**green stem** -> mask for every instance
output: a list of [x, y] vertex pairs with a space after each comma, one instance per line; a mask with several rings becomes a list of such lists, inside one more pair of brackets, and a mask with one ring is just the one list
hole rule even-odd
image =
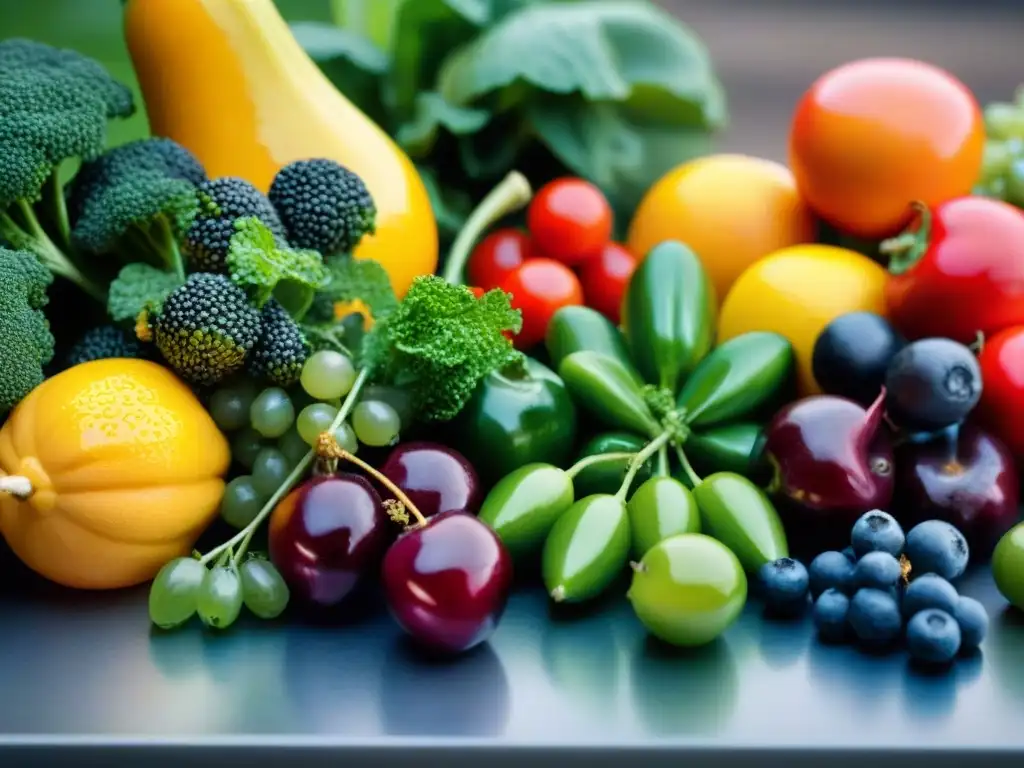
[[532, 197], [532, 190], [527, 178], [517, 171], [513, 170], [484, 198], [471, 214], [454, 242], [448, 256], [442, 276], [445, 281], [453, 285], [463, 285], [465, 268], [473, 247], [484, 232], [496, 222], [505, 216], [527, 205]]
[[64, 193], [64, 189], [60, 179], [60, 167], [56, 166], [44, 186], [42, 192], [42, 201], [49, 206], [50, 216], [53, 225], [61, 240], [61, 245], [68, 249], [72, 248], [71, 229]]
[[178, 243], [171, 226], [165, 217], [161, 216], [156, 223], [156, 230], [155, 237], [151, 237], [163, 262], [184, 282], [186, 276], [183, 258]]
[[671, 433], [665, 432], [660, 435], [650, 442], [639, 452], [634, 457], [627, 471], [622, 484], [615, 495], [619, 499], [624, 501], [630, 487], [641, 467], [656, 453], [664, 446], [668, 443], [671, 437]]
[[879, 247], [879, 252], [889, 257], [888, 269], [891, 274], [898, 275], [905, 273], [919, 261], [928, 249], [931, 234], [932, 220], [931, 212], [926, 205], [920, 202], [914, 202], [911, 206], [917, 220], [917, 225], [913, 229], [882, 242]]
[[589, 467], [600, 463], [619, 460], [633, 459], [636, 455], [635, 453], [621, 452], [610, 452], [583, 457], [568, 469], [566, 470], [566, 474], [572, 479], [576, 477], [580, 472]]
[[675, 446], [677, 456], [684, 472], [695, 489], [703, 480], [694, 470], [681, 446]]
[[[238, 564], [244, 555], [255, 532], [284, 496], [292, 490], [308, 469], [315, 455], [315, 449], [310, 449], [297, 464], [251, 522], [231, 538], [208, 552], [200, 559], [201, 563], [206, 564], [228, 549], [235, 548], [234, 562]], [[369, 376], [368, 369], [363, 368], [359, 373], [351, 389], [342, 404], [327, 431], [333, 434], [347, 418], [357, 402], [359, 395]]]
[[31, 206], [24, 201], [17, 201], [15, 208], [24, 220], [24, 227], [19, 227], [12, 217], [5, 213], [0, 218], [0, 227], [8, 230], [13, 227], [16, 231], [4, 232], [5, 236], [15, 247], [30, 250], [53, 274], [61, 276], [73, 282], [95, 299], [105, 304], [106, 300], [106, 292], [83, 274], [67, 257], [48, 236], [42, 227]]
[[667, 445], [663, 445], [658, 452], [658, 476], [670, 476], [669, 458]]

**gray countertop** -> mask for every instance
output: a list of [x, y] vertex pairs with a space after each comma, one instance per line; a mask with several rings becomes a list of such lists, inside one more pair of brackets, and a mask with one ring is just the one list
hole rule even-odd
[[[1008, 751], [1024, 757], [1024, 621], [1006, 609], [985, 569], [969, 576], [961, 591], [979, 597], [993, 614], [993, 630], [981, 653], [960, 661], [948, 673], [932, 674], [911, 668], [904, 653], [872, 657], [852, 648], [821, 645], [808, 621], [766, 621], [752, 601], [737, 624], [711, 646], [691, 652], [672, 651], [648, 639], [620, 595], [575, 616], [552, 616], [541, 589], [517, 592], [492, 642], [463, 658], [443, 665], [417, 656], [383, 610], [371, 611], [344, 626], [253, 622], [216, 636], [192, 626], [172, 634], [149, 630], [144, 590], [102, 595], [76, 595], [35, 588], [28, 597], [0, 596], [0, 764], [6, 765], [5, 750], [147, 743], [147, 748], [186, 743], [198, 749], [274, 743], [326, 754], [357, 750], [378, 764], [384, 752], [414, 746], [491, 748], [506, 758], [520, 748], [543, 754], [554, 749], [636, 750], [678, 759], [681, 753], [739, 757], [756, 749], [791, 759], [823, 749], [835, 757], [852, 750], [908, 750], [900, 765], [937, 765], [926, 750]], [[429, 752], [418, 749], [418, 765]]]

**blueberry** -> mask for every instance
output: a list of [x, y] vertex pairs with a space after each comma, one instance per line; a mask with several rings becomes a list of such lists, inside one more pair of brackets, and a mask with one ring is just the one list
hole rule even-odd
[[953, 614], [959, 598], [957, 590], [945, 579], [933, 573], [926, 573], [913, 580], [906, 588], [903, 599], [903, 614], [908, 619], [920, 611], [933, 608]]
[[903, 625], [898, 603], [889, 592], [871, 588], [859, 589], [851, 600], [848, 615], [848, 622], [853, 631], [860, 640], [867, 644], [884, 644], [899, 638]]
[[854, 584], [859, 588], [873, 588], [881, 590], [889, 590], [895, 588], [901, 579], [902, 573], [899, 561], [887, 552], [876, 551], [867, 553], [859, 559], [854, 569]]
[[814, 604], [813, 613], [813, 620], [820, 637], [825, 640], [836, 642], [843, 640], [846, 636], [848, 628], [848, 613], [850, 605], [850, 600], [847, 595], [835, 588], [830, 588], [821, 593]]
[[767, 563], [760, 568], [758, 576], [763, 590], [764, 600], [768, 608], [781, 612], [789, 613], [803, 608], [807, 600], [809, 577], [807, 569], [797, 560], [786, 557]]
[[847, 557], [850, 562], [855, 563], [857, 559], [856, 553], [850, 545], [841, 551], [843, 555]]
[[902, 527], [889, 513], [877, 509], [866, 513], [857, 520], [852, 529], [851, 536], [852, 548], [857, 556], [861, 557], [870, 552], [877, 551], [886, 552], [898, 558], [902, 553], [905, 543], [905, 537]]
[[844, 592], [849, 592], [853, 584], [854, 565], [842, 552], [834, 551], [827, 551], [819, 554], [810, 562], [809, 577], [810, 590], [812, 597], [816, 598], [828, 589], [834, 588]]
[[978, 601], [972, 598], [964, 596], [959, 598], [952, 614], [959, 626], [961, 637], [961, 650], [973, 650], [981, 644], [987, 634], [989, 626], [989, 616], [983, 605]]
[[920, 661], [939, 664], [949, 662], [955, 657], [961, 646], [961, 631], [959, 625], [949, 613], [936, 609], [926, 609], [913, 616], [907, 626], [906, 635], [907, 645], [911, 658]]
[[938, 520], [929, 520], [916, 525], [907, 535], [904, 553], [911, 563], [912, 574], [935, 573], [950, 581], [954, 580], [963, 574], [968, 564], [969, 550], [966, 539], [955, 527], [946, 522]]

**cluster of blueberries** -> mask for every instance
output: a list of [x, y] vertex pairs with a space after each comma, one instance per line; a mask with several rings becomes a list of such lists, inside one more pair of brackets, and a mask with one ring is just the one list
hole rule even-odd
[[793, 558], [783, 558], [764, 565], [758, 575], [766, 606], [777, 613], [792, 615], [805, 609], [809, 596], [814, 600], [813, 620], [821, 639], [833, 642], [854, 641], [871, 648], [891, 648], [903, 637], [912, 660], [932, 664], [948, 664], [959, 654], [978, 648], [988, 631], [989, 617], [984, 607], [976, 599], [960, 595], [952, 583], [965, 572], [969, 558], [969, 546], [960, 531], [942, 520], [929, 520], [916, 525], [907, 534], [889, 513], [876, 509], [863, 515], [851, 529], [851, 546], [842, 551], [826, 551], [815, 557], [808, 568]]

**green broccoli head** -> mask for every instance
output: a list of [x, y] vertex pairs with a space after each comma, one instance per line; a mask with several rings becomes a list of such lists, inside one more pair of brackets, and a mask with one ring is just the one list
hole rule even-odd
[[122, 358], [150, 359], [151, 354], [149, 346], [142, 343], [128, 331], [117, 325], [108, 324], [95, 327], [86, 332], [69, 351], [64, 359], [65, 368], [99, 359]]
[[43, 44], [21, 39], [0, 41], [0, 208], [19, 201], [33, 202], [39, 198], [41, 189], [62, 162], [72, 158], [91, 159], [101, 154], [105, 146], [108, 119], [132, 114], [134, 107], [130, 90], [107, 73], [99, 63], [73, 51], [56, 49]]
[[289, 387], [298, 381], [304, 364], [310, 353], [311, 349], [302, 331], [284, 307], [274, 299], [270, 299], [261, 309], [261, 326], [259, 339], [248, 359], [247, 370], [254, 377], [281, 387]]
[[52, 282], [52, 275], [31, 252], [10, 250], [0, 247], [0, 336], [5, 342], [0, 348], [0, 411], [6, 412], [15, 406], [32, 390], [44, 380], [43, 368], [54, 356], [54, 341], [47, 319], [41, 310], [47, 303], [47, 289]]
[[280, 216], [290, 242], [297, 247], [317, 250], [326, 256], [341, 252], [351, 252], [366, 234], [375, 232], [376, 209], [372, 196], [361, 178], [350, 170], [329, 159], [310, 159], [297, 161], [285, 166], [276, 174], [269, 191], [269, 198]]
[[153, 334], [156, 345], [164, 359], [184, 379], [196, 385], [213, 385], [243, 368], [247, 357], [258, 341], [261, 321], [260, 314], [249, 302], [245, 292], [225, 276], [211, 273], [193, 273], [183, 285], [170, 293], [153, 321]]
[[197, 188], [198, 206], [185, 232], [183, 246], [192, 271], [227, 273], [227, 257], [232, 237], [236, 232], [235, 223], [237, 219], [252, 217], [260, 220], [281, 243], [285, 243], [285, 233], [281, 221], [266, 196], [247, 180], [234, 177], [224, 177], [201, 183]]
[[135, 172], [155, 172], [163, 178], [188, 182], [193, 188], [207, 180], [205, 169], [191, 152], [173, 140], [159, 137], [150, 137], [129, 142], [109, 150], [95, 160], [82, 164], [69, 190], [67, 205], [72, 224], [77, 223], [88, 200], [113, 183], [123, 181]]

